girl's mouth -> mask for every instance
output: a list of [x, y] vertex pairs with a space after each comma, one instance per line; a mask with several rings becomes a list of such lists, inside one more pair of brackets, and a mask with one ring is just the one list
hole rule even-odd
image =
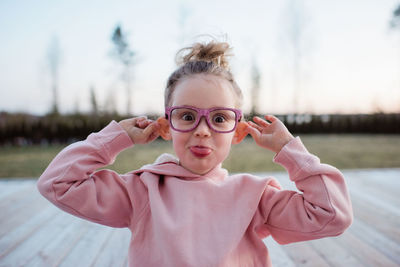
[[208, 156], [212, 151], [210, 148], [201, 146], [192, 146], [191, 145], [190, 150], [194, 156], [201, 158]]

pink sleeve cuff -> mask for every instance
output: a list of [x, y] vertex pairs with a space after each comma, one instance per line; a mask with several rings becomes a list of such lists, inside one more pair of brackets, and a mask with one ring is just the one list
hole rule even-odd
[[101, 145], [105, 150], [107, 154], [109, 159], [113, 162], [118, 154], [122, 151], [134, 145], [131, 139], [124, 129], [115, 121], [113, 119], [107, 126], [97, 133], [95, 135], [95, 141]]
[[314, 164], [318, 162], [319, 164], [319, 158], [309, 153], [301, 141], [300, 137], [296, 137], [283, 147], [279, 153], [275, 155], [273, 161], [284, 167], [287, 171], [292, 180], [295, 180], [297, 175], [301, 170], [308, 169], [309, 166]]

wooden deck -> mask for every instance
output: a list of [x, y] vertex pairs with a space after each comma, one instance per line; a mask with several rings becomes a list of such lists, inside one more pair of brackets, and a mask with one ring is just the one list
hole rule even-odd
[[[128, 229], [113, 229], [84, 221], [63, 212], [54, 207], [37, 193], [34, 179], [4, 180], [0, 181], [0, 266], [70, 266], [74, 267], [95, 266], [127, 266], [127, 255], [130, 233]], [[272, 261], [275, 266], [400, 266], [400, 169], [365, 170], [344, 171], [350, 190], [355, 216], [354, 224], [341, 237], [327, 238], [313, 241], [297, 243], [283, 246], [277, 244], [269, 237], [265, 241], [270, 251]], [[289, 182], [285, 173], [272, 174], [287, 188], [294, 186]]]

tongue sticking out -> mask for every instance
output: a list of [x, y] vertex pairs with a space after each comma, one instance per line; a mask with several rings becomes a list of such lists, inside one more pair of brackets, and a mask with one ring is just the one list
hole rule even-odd
[[189, 148], [191, 149], [190, 150], [195, 156], [200, 157], [204, 157], [208, 156], [211, 152], [211, 149], [206, 147], [197, 146], [193, 146]]

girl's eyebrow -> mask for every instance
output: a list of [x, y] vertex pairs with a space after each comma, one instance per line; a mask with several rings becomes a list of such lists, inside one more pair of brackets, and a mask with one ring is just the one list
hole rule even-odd
[[219, 108], [224, 109], [239, 109], [235, 107], [230, 107], [218, 106], [214, 106], [207, 108], [200, 108], [196, 106], [190, 105], [176, 105], [171, 107], [184, 107], [200, 109], [215, 109]]

